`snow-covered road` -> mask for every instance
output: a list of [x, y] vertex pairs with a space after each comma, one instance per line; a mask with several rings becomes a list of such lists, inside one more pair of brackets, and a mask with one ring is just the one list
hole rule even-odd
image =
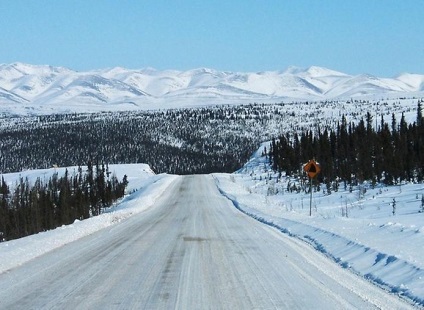
[[0, 274], [0, 309], [7, 309], [344, 309], [408, 309], [408, 304], [376, 287], [337, 265], [302, 241], [287, 236], [251, 218], [237, 210], [230, 201], [219, 194], [212, 176], [187, 176], [176, 179], [163, 196], [157, 201], [155, 206], [124, 221], [66, 245], [13, 269]]

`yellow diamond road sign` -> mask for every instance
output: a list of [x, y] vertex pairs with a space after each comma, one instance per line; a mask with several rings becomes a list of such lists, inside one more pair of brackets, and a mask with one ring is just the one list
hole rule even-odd
[[309, 178], [315, 178], [317, 175], [321, 170], [321, 169], [318, 163], [317, 164], [315, 160], [308, 160], [310, 161], [306, 164], [305, 164], [303, 168], [306, 173], [308, 174]]

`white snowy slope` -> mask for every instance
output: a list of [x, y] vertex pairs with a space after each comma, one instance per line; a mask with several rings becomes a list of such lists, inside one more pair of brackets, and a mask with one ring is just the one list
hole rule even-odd
[[[343, 267], [362, 276], [391, 292], [411, 301], [418, 307], [424, 308], [424, 213], [420, 213], [424, 184], [406, 184], [388, 187], [380, 186], [373, 188], [368, 184], [363, 184], [364, 193], [360, 195], [357, 187], [352, 192], [341, 187], [337, 192], [333, 191], [330, 195], [323, 190], [313, 193], [312, 208], [312, 216], [309, 216], [310, 208], [310, 195], [288, 190], [289, 186], [300, 186], [298, 179], [283, 177], [277, 181], [277, 175], [272, 172], [265, 158], [261, 156], [264, 145], [242, 169], [233, 175], [221, 174], [214, 174], [221, 192], [231, 199], [237, 208], [261, 222], [276, 228], [285, 234], [308, 243]], [[396, 210], [393, 216], [393, 203], [394, 199]]]
[[291, 67], [283, 71], [251, 72], [231, 72], [202, 68], [185, 71], [170, 70], [160, 71], [153, 69], [132, 70], [119, 67], [85, 72], [77, 72], [66, 68], [18, 63], [0, 65], [0, 112], [17, 114], [27, 112], [35, 113], [88, 112], [104, 110], [127, 110], [145, 108], [160, 108], [170, 104], [174, 107], [183, 105], [257, 102], [276, 102], [284, 100], [319, 100], [389, 94], [400, 97], [406, 94], [424, 94], [424, 75], [404, 73], [394, 78], [381, 78], [365, 74], [354, 76], [331, 70], [314, 66], [306, 69]]
[[[35, 259], [0, 274], [0, 308], [5, 309], [174, 309], [408, 309], [412, 307], [394, 295], [389, 294], [339, 266], [303, 242], [285, 235], [241, 213], [217, 189], [213, 177], [200, 175], [175, 178], [152, 207], [121, 222], [61, 247]], [[142, 203], [141, 199], [133, 205]]]
[[[53, 230], [37, 234], [11, 241], [0, 243], [0, 282], [2, 282], [1, 278], [1, 274], [44, 254], [102, 229], [118, 223], [123, 220], [152, 206], [155, 202], [163, 193], [176, 177], [164, 174], [160, 175], [155, 175], [147, 164], [127, 164], [123, 165], [109, 165], [110, 172], [115, 173], [120, 181], [126, 174], [129, 182], [127, 192], [132, 194], [127, 196], [116, 205], [108, 210], [104, 214], [81, 221], [76, 220], [72, 225], [63, 226]], [[20, 178], [27, 179], [32, 185], [38, 177], [42, 180], [48, 180], [52, 175], [56, 173], [60, 176], [64, 175], [67, 168], [69, 175], [78, 174], [78, 167], [68, 167], [66, 168], [54, 168], [48, 169], [30, 170], [17, 173], [3, 174], [2, 176], [10, 188], [14, 188]]]

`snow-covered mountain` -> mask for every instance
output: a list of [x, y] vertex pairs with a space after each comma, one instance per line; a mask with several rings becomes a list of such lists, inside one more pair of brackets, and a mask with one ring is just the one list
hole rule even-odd
[[161, 71], [149, 68], [140, 70], [131, 70], [119, 67], [108, 69], [79, 72], [61, 67], [43, 66], [18, 63], [0, 65], [0, 104], [2, 108], [15, 106], [30, 109], [46, 108], [74, 111], [78, 107], [105, 109], [114, 107], [118, 109], [139, 108], [143, 106], [154, 108], [174, 102], [203, 104], [212, 103], [242, 103], [248, 101], [316, 100], [399, 93], [424, 92], [424, 75], [412, 74], [403, 74], [393, 78], [380, 78], [366, 74], [354, 76], [315, 66], [305, 69], [290, 67], [283, 71], [272, 71], [251, 73], [245, 72], [226, 72], [203, 68], [186, 71], [167, 70]]

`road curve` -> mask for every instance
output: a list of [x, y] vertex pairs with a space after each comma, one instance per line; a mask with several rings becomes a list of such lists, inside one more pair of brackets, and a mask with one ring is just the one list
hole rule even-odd
[[0, 309], [359, 309], [408, 309], [408, 305], [336, 265], [302, 242], [286, 236], [256, 221], [236, 210], [228, 200], [220, 195], [211, 176], [186, 176], [177, 179], [154, 207], [123, 222], [74, 242], [0, 275]]

